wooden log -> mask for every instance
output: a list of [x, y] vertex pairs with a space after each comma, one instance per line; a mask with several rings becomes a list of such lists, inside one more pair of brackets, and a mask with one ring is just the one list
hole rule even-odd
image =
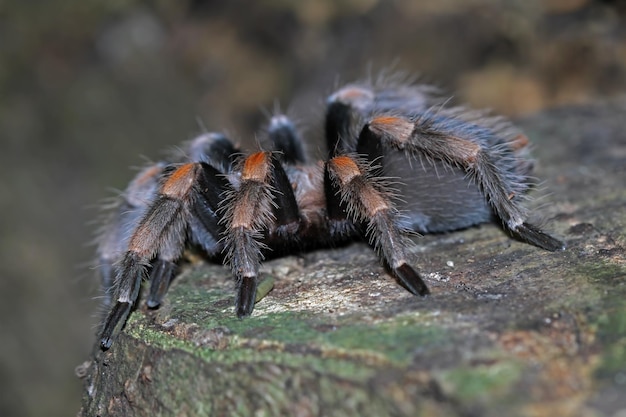
[[425, 274], [433, 294], [426, 299], [411, 296], [386, 274], [367, 245], [359, 244], [273, 260], [263, 266], [263, 276], [275, 279], [274, 289], [258, 303], [251, 319], [237, 320], [233, 310], [233, 284], [228, 270], [220, 265], [199, 264], [190, 266], [174, 282], [161, 309], [148, 311], [142, 302], [109, 352], [94, 351], [94, 357], [83, 368], [84, 390], [82, 415], [89, 416], [512, 416], [611, 416], [626, 410], [626, 232], [626, 98], [608, 102], [548, 111], [520, 123], [535, 145], [538, 170], [548, 196], [533, 203], [551, 231], [567, 240], [568, 250], [552, 254], [511, 239], [495, 225], [485, 225], [458, 232], [417, 238], [413, 261]]

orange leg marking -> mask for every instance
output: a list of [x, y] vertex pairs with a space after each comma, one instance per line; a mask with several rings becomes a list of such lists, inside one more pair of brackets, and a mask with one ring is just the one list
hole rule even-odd
[[269, 167], [268, 154], [265, 152], [258, 152], [251, 155], [245, 160], [241, 175], [242, 180], [253, 180], [263, 182], [266, 178], [269, 172]]
[[[352, 158], [345, 156], [339, 156], [334, 158], [330, 162], [330, 166], [337, 178], [344, 187], [348, 184], [356, 177], [363, 175], [357, 164]], [[369, 184], [365, 184], [359, 188], [360, 192], [358, 197], [363, 207], [365, 214], [370, 218], [380, 210], [388, 209], [389, 207], [382, 195], [374, 188]]]
[[350, 182], [355, 176], [361, 175], [361, 171], [356, 163], [352, 158], [345, 156], [340, 156], [332, 159], [329, 163], [332, 169], [335, 173], [339, 181], [344, 185]]
[[183, 165], [174, 171], [163, 185], [162, 188], [162, 194], [176, 198], [182, 198], [189, 190], [193, 184], [195, 176], [195, 163], [189, 163]]
[[336, 95], [342, 102], [347, 103], [351, 103], [356, 102], [363, 99], [368, 100], [373, 100], [373, 94], [368, 90], [361, 88], [352, 86], [354, 87], [346, 87], [339, 91]]
[[408, 140], [413, 135], [414, 124], [408, 120], [400, 117], [386, 116], [381, 116], [375, 118], [369, 122], [369, 127], [371, 131], [378, 135], [382, 135], [385, 134], [393, 136], [398, 141], [403, 142]]

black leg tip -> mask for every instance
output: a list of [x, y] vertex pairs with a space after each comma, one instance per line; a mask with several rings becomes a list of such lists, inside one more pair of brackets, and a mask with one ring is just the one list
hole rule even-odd
[[239, 319], [242, 319], [248, 317], [252, 314], [253, 309], [252, 308], [248, 308], [244, 306], [238, 306], [237, 309], [236, 314]]
[[115, 336], [123, 326], [131, 308], [131, 304], [129, 303], [117, 301], [108, 316], [101, 333], [100, 338], [100, 348], [103, 350], [108, 350], [111, 346]]
[[251, 315], [253, 311], [256, 297], [257, 282], [255, 277], [243, 277], [239, 285], [236, 303], [236, 313], [238, 318], [246, 317]]
[[408, 264], [405, 263], [394, 269], [392, 271], [397, 278], [404, 287], [410, 292], [415, 295], [426, 296], [430, 294], [430, 290], [425, 283], [418, 273]]
[[514, 230], [514, 232], [519, 238], [528, 243], [546, 250], [553, 252], [558, 251], [562, 251], [566, 249], [566, 244], [562, 241], [553, 237], [539, 229], [538, 227], [528, 223], [523, 223]]
[[175, 262], [164, 260], [158, 260], [154, 263], [150, 279], [151, 283], [148, 298], [146, 303], [149, 308], [153, 309], [159, 307], [168, 289], [170, 283], [176, 271], [177, 266]]

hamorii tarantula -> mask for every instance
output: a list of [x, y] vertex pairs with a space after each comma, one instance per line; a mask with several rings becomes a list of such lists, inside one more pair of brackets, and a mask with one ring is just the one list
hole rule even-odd
[[253, 311], [260, 263], [269, 252], [287, 253], [362, 237], [374, 248], [391, 275], [412, 294], [424, 296], [430, 292], [419, 271], [408, 263], [409, 234], [454, 231], [497, 218], [512, 236], [548, 251], [563, 250], [564, 244], [529, 222], [522, 202], [530, 184], [533, 164], [528, 155], [528, 138], [504, 119], [448, 105], [431, 87], [401, 83], [377, 83], [349, 84], [328, 97], [324, 124], [329, 157], [323, 162], [308, 161], [299, 135], [293, 123], [282, 114], [272, 116], [267, 131], [271, 149], [243, 156], [227, 137], [218, 133], [203, 134], [186, 145], [183, 159], [157, 163], [142, 170], [124, 191], [99, 240], [98, 255], [103, 284], [107, 291], [109, 312], [100, 334], [100, 348], [108, 349], [137, 299], [142, 280], [149, 275], [150, 285], [147, 304], [151, 309], [160, 305], [187, 245], [195, 245], [212, 257], [222, 257], [230, 267], [236, 283], [235, 311], [238, 317], [249, 316]]

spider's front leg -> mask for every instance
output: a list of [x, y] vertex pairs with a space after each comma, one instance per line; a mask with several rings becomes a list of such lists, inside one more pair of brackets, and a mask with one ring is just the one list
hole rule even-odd
[[519, 202], [518, 189], [525, 189], [522, 183], [525, 179], [521, 179], [507, 168], [515, 157], [512, 149], [502, 145], [489, 147], [489, 135], [494, 135], [489, 129], [445, 117], [439, 119], [426, 116], [413, 120], [401, 117], [389, 116], [381, 116], [373, 119], [363, 127], [359, 140], [363, 142], [369, 142], [373, 148], [373, 143], [383, 143], [394, 148], [403, 149], [415, 155], [424, 156], [430, 159], [443, 161], [451, 165], [460, 167], [475, 179], [497, 217], [501, 219], [505, 228], [525, 242], [550, 251], [564, 250], [564, 243], [539, 229], [538, 227], [527, 222], [527, 213]]
[[400, 227], [399, 214], [394, 206], [390, 193], [385, 191], [386, 185], [382, 179], [376, 175], [377, 170], [355, 157], [344, 155], [331, 158], [325, 165], [324, 178], [328, 211], [331, 222], [341, 222], [343, 218], [347, 218], [351, 221], [357, 223], [364, 222], [366, 226], [366, 235], [370, 244], [377, 252], [391, 272], [407, 290], [416, 295], [429, 295], [429, 290], [419, 274], [407, 262], [408, 258], [407, 249], [410, 243]]
[[115, 285], [115, 302], [106, 319], [100, 337], [101, 349], [109, 349], [114, 336], [124, 324], [133, 305], [137, 300], [142, 279], [146, 277], [149, 264], [154, 260], [148, 306], [153, 307], [158, 306], [168, 287], [175, 270], [176, 264], [183, 251], [188, 234], [210, 254], [219, 253], [220, 247], [216, 243], [219, 238], [217, 211], [220, 196], [227, 186], [226, 180], [216, 168], [203, 162], [169, 166], [159, 186], [158, 194], [130, 237], [126, 252], [117, 266], [117, 275]]
[[262, 240], [270, 228], [277, 230], [283, 229], [289, 233], [295, 233], [300, 219], [297, 203], [286, 174], [273, 152], [259, 152], [249, 156], [242, 162], [239, 188], [229, 193], [224, 201], [224, 212], [226, 257], [235, 279], [237, 292], [235, 304], [237, 317], [249, 316], [253, 311], [256, 293], [259, 266], [263, 258], [262, 250], [266, 248]]
[[98, 240], [98, 267], [104, 292], [106, 306], [111, 305], [113, 294], [112, 294], [115, 278], [115, 264], [119, 262], [126, 250], [133, 230], [137, 227], [155, 195], [158, 187], [158, 180], [164, 167], [161, 162], [144, 169], [138, 173], [121, 195], [114, 210], [108, 219]]

